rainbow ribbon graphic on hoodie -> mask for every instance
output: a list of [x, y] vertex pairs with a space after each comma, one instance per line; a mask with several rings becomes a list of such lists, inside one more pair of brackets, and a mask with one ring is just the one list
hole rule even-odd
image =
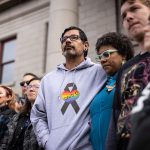
[[62, 114], [64, 114], [66, 111], [69, 105], [70, 103], [77, 114], [79, 110], [80, 109], [76, 101], [79, 97], [80, 95], [79, 90], [78, 92], [77, 87], [74, 83], [70, 83], [68, 84], [67, 84], [62, 94], [61, 95], [61, 99], [65, 101], [65, 102], [61, 109]]

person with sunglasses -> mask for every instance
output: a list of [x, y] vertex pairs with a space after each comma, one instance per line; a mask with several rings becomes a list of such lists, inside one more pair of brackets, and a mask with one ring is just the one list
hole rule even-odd
[[32, 108], [31, 115], [31, 120], [38, 142], [42, 145], [45, 150], [71, 150], [75, 149], [86, 150], [93, 150], [91, 143], [89, 139], [89, 132], [90, 128], [89, 121], [90, 120], [89, 107], [90, 103], [95, 95], [101, 88], [106, 80], [106, 75], [101, 65], [93, 63], [87, 56], [89, 45], [87, 37], [83, 30], [74, 26], [72, 26], [65, 29], [60, 38], [62, 53], [65, 58], [65, 62], [57, 66], [57, 69], [49, 73], [42, 79], [38, 95], [36, 100]]
[[105, 143], [109, 125], [112, 113], [112, 107], [114, 96], [116, 83], [117, 81], [117, 74], [119, 70], [125, 62], [132, 58], [134, 54], [133, 51], [133, 46], [131, 42], [125, 35], [113, 32], [111, 32], [105, 34], [99, 38], [98, 39], [96, 45], [96, 50], [97, 54], [96, 59], [101, 64], [107, 75], [107, 80], [104, 85], [102, 89], [96, 95], [91, 103], [90, 107], [91, 121], [91, 129], [90, 136], [93, 147], [94, 150], [105, 150]]
[[27, 89], [28, 82], [33, 78], [37, 78], [37, 76], [35, 74], [31, 73], [25, 73], [23, 76], [23, 78], [21, 82], [20, 81], [20, 85], [22, 89], [22, 97], [25, 97]]
[[26, 103], [27, 97], [26, 93], [28, 84], [30, 80], [34, 78], [38, 78], [37, 75], [36, 75], [32, 73], [28, 72], [29, 73], [25, 73], [23, 76], [23, 78], [21, 82], [20, 81], [20, 86], [22, 90], [22, 96], [19, 96], [16, 102], [16, 106], [17, 112], [21, 111], [21, 108], [22, 110], [25, 103]]
[[[27, 100], [24, 104], [21, 110], [15, 114], [7, 125], [8, 131], [7, 136], [7, 140], [5, 140], [6, 144], [5, 145], [5, 149], [10, 150], [42, 150], [38, 145], [33, 129], [31, 124], [30, 117], [30, 113], [32, 105], [34, 102], [37, 96], [38, 91], [40, 83], [40, 79], [38, 78], [33, 78], [27, 83], [29, 84], [27, 87]], [[5, 134], [6, 136], [6, 133]]]

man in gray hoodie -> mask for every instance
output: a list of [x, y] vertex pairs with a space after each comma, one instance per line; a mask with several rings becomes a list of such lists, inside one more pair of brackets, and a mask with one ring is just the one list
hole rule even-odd
[[40, 88], [38, 96], [32, 108], [31, 115], [31, 119], [38, 142], [47, 150], [91, 150], [93, 149], [89, 140], [90, 121], [89, 110], [89, 105], [93, 98], [96, 94], [102, 87], [106, 80], [106, 76], [101, 66], [92, 62], [87, 56], [89, 45], [87, 37], [81, 29], [77, 27], [70, 27], [65, 29], [60, 39], [61, 43], [62, 53], [64, 56], [66, 61], [62, 64], [57, 66], [57, 69], [49, 73], [42, 79]]

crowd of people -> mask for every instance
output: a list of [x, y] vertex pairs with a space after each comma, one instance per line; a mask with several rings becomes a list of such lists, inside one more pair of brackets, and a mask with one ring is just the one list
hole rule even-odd
[[40, 84], [40, 78], [39, 78], [35, 75], [31, 73], [27, 73], [25, 74], [24, 74], [22, 82], [20, 82], [20, 85], [22, 89], [22, 96], [20, 97], [10, 88], [8, 86], [0, 85], [0, 150], [41, 150], [43, 149], [39, 146], [31, 124], [30, 117], [30, 113], [33, 103], [34, 103], [38, 93], [38, 91]]
[[[150, 150], [150, 136], [149, 132], [150, 126], [150, 0], [121, 0], [121, 14], [123, 27], [127, 32], [128, 36], [120, 33], [112, 32], [107, 33], [99, 37], [95, 45], [96, 53], [96, 59], [98, 63], [93, 63], [88, 56], [89, 43], [86, 35], [83, 30], [77, 27], [73, 26], [66, 28], [62, 34], [60, 39], [62, 51], [62, 54], [65, 58], [65, 62], [57, 66], [57, 68], [43, 77], [42, 80], [36, 75], [32, 73], [25, 73], [20, 84], [22, 91], [22, 96], [17, 96], [12, 89], [7, 86], [0, 85], [0, 150], [89, 150]], [[134, 57], [134, 50], [131, 39], [136, 41], [139, 45], [141, 49], [140, 53]]]

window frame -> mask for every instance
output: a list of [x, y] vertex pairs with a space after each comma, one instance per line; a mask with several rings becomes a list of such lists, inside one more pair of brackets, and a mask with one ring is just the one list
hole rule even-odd
[[[11, 37], [10, 37], [6, 39], [0, 41], [0, 84], [4, 84], [6, 83], [2, 83], [2, 78], [3, 70], [4, 66], [8, 64], [15, 63], [16, 59], [16, 58], [13, 59], [3, 63], [2, 61], [3, 59], [4, 46], [5, 44], [6, 43], [13, 40], [16, 40], [18, 38], [15, 36]], [[13, 80], [12, 82], [14, 82]]]

